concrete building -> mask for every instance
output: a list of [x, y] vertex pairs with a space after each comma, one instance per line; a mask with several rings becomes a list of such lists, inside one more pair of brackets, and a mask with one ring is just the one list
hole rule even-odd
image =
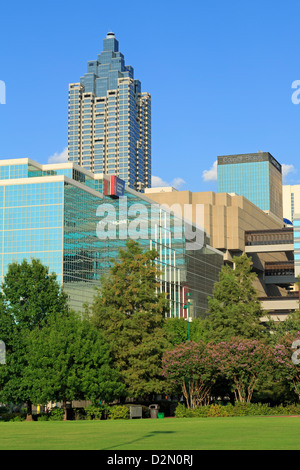
[[298, 278], [300, 274], [300, 209], [300, 185], [283, 185], [283, 213], [284, 219], [286, 226], [293, 227], [294, 231], [294, 249], [295, 271], [295, 276]]
[[289, 313], [299, 309], [299, 295], [296, 274], [296, 256], [294, 246], [294, 228], [284, 227], [279, 230], [263, 230], [249, 231], [245, 233], [245, 252], [254, 259], [259, 261], [263, 260], [261, 274], [258, 279], [262, 278], [265, 286], [265, 294], [261, 294], [260, 300], [264, 309], [274, 318], [280, 320], [284, 320]]
[[253, 230], [282, 229], [283, 222], [267, 214], [243, 196], [239, 196], [235, 194], [203, 192], [178, 191], [173, 188], [150, 188], [145, 190], [145, 195], [152, 199], [160, 204], [173, 208], [174, 212], [180, 215], [184, 213], [185, 205], [190, 205], [194, 208], [191, 213], [186, 212], [185, 217], [191, 216], [191, 220], [196, 224], [196, 209], [197, 205], [203, 205], [203, 222], [205, 230], [210, 238], [211, 245], [223, 252], [225, 261], [231, 261], [232, 256], [241, 254], [245, 252], [245, 232]]
[[134, 78], [134, 68], [125, 64], [124, 56], [119, 50], [119, 45], [114, 33], [110, 32], [103, 41], [103, 50], [96, 59], [88, 62], [87, 71], [81, 78], [79, 83], [70, 83], [69, 88], [69, 115], [68, 144], [69, 160], [93, 172], [117, 175], [125, 181], [128, 186], [135, 190], [142, 191], [151, 185], [151, 97], [149, 93], [142, 91], [140, 81]]
[[297, 278], [297, 282], [299, 282], [300, 280], [300, 211], [299, 213], [295, 213], [293, 218], [293, 222], [294, 228], [293, 226], [294, 238], [294, 255], [295, 271], [295, 275]]
[[232, 257], [246, 253], [252, 258], [254, 271], [258, 274], [258, 278], [255, 286], [259, 294], [263, 308], [276, 318], [284, 319], [289, 312], [298, 308], [297, 294], [294, 290], [295, 277], [294, 266], [294, 248], [293, 229], [284, 227], [283, 221], [276, 216], [264, 211], [243, 196], [234, 194], [207, 192], [178, 191], [173, 188], [151, 188], [146, 190], [145, 194], [155, 201], [172, 209], [176, 214], [183, 214], [185, 205], [191, 205], [193, 210], [186, 213], [185, 217], [190, 216], [193, 223], [197, 224], [196, 209], [197, 205], [203, 205], [203, 226], [209, 237], [211, 245], [224, 253], [224, 263], [232, 263]]
[[293, 224], [295, 214], [300, 214], [300, 185], [283, 185], [283, 216], [287, 223], [289, 222]]

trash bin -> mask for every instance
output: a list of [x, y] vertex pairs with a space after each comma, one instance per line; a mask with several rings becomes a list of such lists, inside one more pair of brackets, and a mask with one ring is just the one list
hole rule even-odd
[[164, 412], [158, 412], [158, 419], [160, 419], [164, 418]]
[[153, 404], [149, 406], [150, 412], [150, 418], [158, 418], [158, 412], [159, 408], [160, 408], [158, 404]]

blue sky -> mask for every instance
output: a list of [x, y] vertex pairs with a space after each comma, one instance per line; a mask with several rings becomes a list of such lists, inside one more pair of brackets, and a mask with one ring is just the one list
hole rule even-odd
[[10, 2], [1, 5], [0, 49], [0, 80], [6, 84], [6, 105], [0, 105], [0, 158], [19, 158], [28, 157], [41, 163], [48, 163], [50, 156], [62, 154], [67, 146], [67, 116], [68, 84], [79, 80], [86, 71], [87, 61], [95, 59], [102, 48], [102, 41], [108, 31], [114, 31], [127, 64], [135, 68], [135, 77], [141, 80], [143, 90], [152, 94], [152, 171], [156, 181], [195, 191], [216, 190], [213, 166], [218, 155], [264, 151], [268, 151], [286, 168], [285, 184], [300, 183], [300, 106], [292, 103], [292, 83], [300, 78], [300, 3], [296, 1], [198, 1], [121, 1], [67, 0], [44, 2], [27, 0]]

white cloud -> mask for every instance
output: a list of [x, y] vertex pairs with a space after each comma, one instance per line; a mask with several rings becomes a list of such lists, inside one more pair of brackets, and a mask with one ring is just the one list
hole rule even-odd
[[204, 170], [202, 174], [202, 177], [204, 181], [217, 181], [217, 159], [213, 164], [213, 166], [208, 170]]
[[283, 180], [285, 180], [290, 173], [294, 173], [296, 171], [294, 167], [294, 165], [290, 164], [282, 164], [282, 172]]
[[154, 187], [163, 187], [168, 186], [170, 185], [166, 182], [162, 180], [163, 179], [157, 176], [152, 176], [151, 179], [151, 186]]
[[55, 153], [51, 156], [49, 157], [48, 162], [49, 163], [63, 163], [68, 162], [68, 149], [67, 147], [60, 153]]
[[167, 182], [165, 181], [161, 178], [157, 176], [152, 176], [151, 182], [151, 186], [154, 187], [172, 187], [176, 189], [180, 189], [186, 182], [181, 178], [180, 177], [174, 178], [171, 182]]
[[180, 189], [186, 182], [181, 178], [179, 177], [176, 178], [175, 177], [171, 183], [172, 187], [176, 189]]

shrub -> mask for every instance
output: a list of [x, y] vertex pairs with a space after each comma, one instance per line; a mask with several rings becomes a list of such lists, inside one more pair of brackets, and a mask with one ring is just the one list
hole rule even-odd
[[15, 413], [8, 412], [6, 413], [2, 413], [0, 417], [0, 421], [6, 421], [4, 422], [12, 421], [10, 422], [17, 421], [24, 421], [26, 418], [26, 413], [21, 412]]
[[[143, 418], [150, 418], [150, 411], [148, 406], [142, 405], [142, 414]], [[164, 410], [163, 409], [159, 410], [164, 412]]]
[[74, 408], [72, 409], [73, 415], [72, 413], [73, 418], [71, 419], [78, 420], [85, 420], [87, 418], [86, 413], [86, 408]]
[[110, 409], [109, 405], [103, 404], [102, 404], [98, 406], [94, 405], [90, 405], [85, 408], [86, 417], [89, 421], [94, 419], [98, 420], [103, 419], [110, 413]]
[[130, 415], [129, 407], [124, 405], [115, 405], [110, 408], [109, 415], [109, 419], [113, 420], [120, 419], [129, 419]]
[[25, 417], [19, 414], [18, 414], [14, 416], [10, 421], [16, 422], [20, 422], [25, 420]]
[[179, 418], [183, 418], [186, 417], [186, 411], [187, 409], [184, 404], [179, 403], [175, 410], [175, 417]]
[[92, 405], [90, 405], [85, 408], [86, 415], [86, 419], [88, 420], [92, 420], [96, 419], [100, 420], [102, 416], [102, 408], [98, 406]]
[[232, 411], [230, 408], [230, 407], [219, 405], [221, 404], [213, 404], [208, 407], [207, 417], [221, 417], [230, 416], [230, 415]]
[[49, 416], [49, 420], [52, 421], [59, 421], [63, 420], [64, 416], [64, 412], [63, 408], [54, 408], [50, 411]]
[[48, 421], [49, 419], [48, 415], [44, 414], [43, 415], [39, 415], [37, 418], [38, 421]]
[[182, 404], [179, 403], [175, 411], [175, 417], [178, 418], [201, 417], [223, 417], [246, 416], [295, 415], [300, 415], [300, 404], [281, 405], [272, 407], [268, 404], [260, 403], [243, 403], [237, 402], [234, 406], [229, 403], [225, 405], [213, 404], [205, 406], [201, 406], [193, 409], [187, 408]]

